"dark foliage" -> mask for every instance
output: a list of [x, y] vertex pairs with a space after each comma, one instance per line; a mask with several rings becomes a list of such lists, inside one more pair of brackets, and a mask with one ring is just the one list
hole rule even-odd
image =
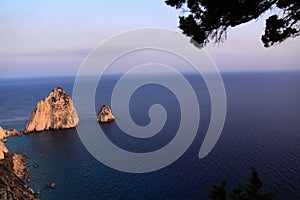
[[226, 38], [228, 29], [255, 19], [268, 10], [272, 9], [278, 13], [269, 17], [266, 22], [265, 32], [261, 39], [265, 47], [269, 47], [277, 43], [279, 43], [290, 37], [300, 36], [300, 0], [165, 0], [166, 4], [182, 11], [182, 15], [179, 18], [179, 27], [185, 35], [191, 37], [191, 42], [198, 47], [202, 47], [212, 40], [216, 43], [222, 42]]
[[231, 191], [231, 194], [228, 194], [226, 189], [227, 181], [225, 180], [220, 184], [213, 184], [208, 194], [208, 198], [211, 200], [272, 200], [275, 198], [276, 192], [272, 192], [266, 193], [260, 192], [261, 188], [262, 188], [263, 184], [258, 175], [257, 171], [253, 169], [251, 175], [249, 179], [249, 183], [245, 185], [241, 183], [235, 188]]

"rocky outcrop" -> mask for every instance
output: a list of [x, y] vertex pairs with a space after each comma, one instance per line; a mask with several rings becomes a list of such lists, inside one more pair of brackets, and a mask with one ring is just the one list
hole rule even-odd
[[0, 143], [0, 160], [3, 160], [5, 157], [5, 153], [8, 153], [8, 150], [5, 145], [1, 140]]
[[58, 87], [53, 89], [53, 90], [47, 98], [37, 103], [36, 107], [35, 107], [30, 116], [29, 122], [27, 124], [23, 133], [27, 133], [37, 131], [50, 130], [54, 130], [72, 128], [76, 126], [79, 122], [79, 118], [78, 118], [76, 110], [73, 105], [71, 98], [62, 88]]
[[14, 129], [15, 130], [6, 130], [1, 127], [0, 128], [0, 140], [2, 140], [10, 136], [21, 135], [21, 133]]
[[22, 154], [12, 154], [13, 170], [16, 176], [18, 176], [21, 180], [25, 181], [26, 179], [28, 182], [29, 178], [29, 174], [27, 168], [27, 164], [25, 160], [26, 156]]
[[97, 121], [103, 123], [109, 123], [114, 121], [115, 119], [114, 115], [112, 113], [111, 108], [110, 110], [109, 106], [105, 105], [103, 105], [100, 110], [97, 117]]
[[6, 133], [7, 137], [14, 136], [21, 136], [22, 134], [22, 133], [14, 129], [12, 130], [6, 130]]
[[10, 137], [10, 132], [12, 131], [8, 131], [4, 129], [1, 126], [0, 128], [0, 160], [3, 160], [5, 156], [5, 153], [8, 153], [8, 150], [4, 143], [4, 142], [9, 135]]
[[1, 126], [0, 128], [0, 140], [2, 140], [6, 138], [7, 136], [6, 137], [6, 132]]
[[6, 131], [5, 133], [4, 128], [3, 130], [1, 126], [0, 129], [0, 140], [2, 140], [6, 138], [7, 136], [6, 135]]

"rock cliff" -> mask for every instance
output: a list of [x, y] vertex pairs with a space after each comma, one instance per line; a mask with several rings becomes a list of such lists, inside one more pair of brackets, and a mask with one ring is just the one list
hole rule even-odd
[[114, 121], [115, 119], [114, 115], [112, 113], [111, 108], [110, 110], [109, 106], [105, 105], [103, 105], [100, 110], [97, 117], [97, 121], [103, 123], [109, 123]]
[[36, 107], [35, 107], [30, 116], [30, 118], [23, 132], [25, 134], [30, 132], [48, 130], [54, 130], [72, 128], [76, 126], [79, 122], [79, 118], [78, 118], [76, 110], [73, 105], [71, 98], [62, 88], [58, 87], [53, 89], [53, 90], [47, 98], [37, 103]]

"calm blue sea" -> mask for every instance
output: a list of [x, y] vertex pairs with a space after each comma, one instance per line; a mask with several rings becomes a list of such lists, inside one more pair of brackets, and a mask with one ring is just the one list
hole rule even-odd
[[[39, 168], [29, 168], [31, 182], [29, 184], [36, 192], [51, 182], [55, 182], [57, 187], [53, 189], [42, 190], [38, 196], [42, 199], [168, 199], [204, 199], [211, 183], [219, 183], [224, 179], [229, 179], [229, 189], [240, 181], [246, 181], [251, 172], [251, 167], [255, 167], [264, 183], [264, 191], [279, 190], [278, 199], [292, 200], [299, 199], [300, 193], [300, 72], [264, 72], [256, 73], [222, 73], [227, 95], [227, 115], [224, 128], [218, 143], [208, 156], [203, 159], [198, 159], [198, 153], [209, 124], [211, 108], [209, 94], [201, 76], [189, 74], [186, 75], [198, 96], [201, 113], [201, 119], [197, 136], [192, 144], [185, 154], [172, 164], [160, 170], [143, 174], [134, 174], [122, 172], [112, 169], [103, 164], [90, 155], [81, 141], [76, 129], [40, 132], [18, 137], [9, 138], [6, 144], [11, 152], [23, 153], [29, 156], [28, 162], [32, 165], [38, 162]], [[122, 132], [115, 123], [101, 126], [108, 138], [117, 145], [129, 151], [142, 152], [152, 151], [163, 147], [174, 137], [180, 121], [180, 110], [178, 101], [168, 89], [158, 85], [150, 84], [138, 89], [131, 98], [130, 105], [131, 116], [137, 124], [142, 125], [149, 123], [148, 110], [151, 105], [158, 103], [164, 106], [169, 116], [165, 125], [161, 132], [155, 136], [147, 139], [139, 139], [130, 137]], [[0, 80], [0, 125], [6, 129], [14, 129], [23, 130], [31, 112], [37, 102], [49, 95], [52, 89], [58, 86], [62, 87], [70, 94], [72, 93], [74, 77], [11, 79]], [[119, 76], [106, 75], [100, 82], [98, 86], [95, 101], [97, 110], [104, 104], [110, 104], [111, 92]]]

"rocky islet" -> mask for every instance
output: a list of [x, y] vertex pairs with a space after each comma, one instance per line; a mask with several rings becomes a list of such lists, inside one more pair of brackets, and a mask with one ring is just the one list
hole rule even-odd
[[34, 109], [31, 113], [29, 120], [23, 132], [25, 134], [32, 132], [48, 130], [53, 130], [73, 128], [79, 123], [79, 119], [71, 98], [62, 88], [56, 86], [47, 98], [38, 102]]
[[100, 110], [97, 117], [97, 121], [101, 123], [109, 123], [114, 121], [115, 119], [114, 115], [113, 115], [111, 110], [109, 106], [107, 105], [103, 105], [100, 109]]

